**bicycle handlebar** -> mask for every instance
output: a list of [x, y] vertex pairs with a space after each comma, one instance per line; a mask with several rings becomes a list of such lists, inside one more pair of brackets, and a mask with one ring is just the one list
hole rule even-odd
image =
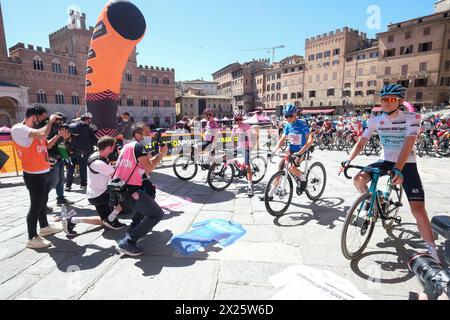
[[[349, 180], [353, 179], [353, 177], [350, 177], [348, 174], [348, 170], [350, 169], [354, 169], [363, 170], [363, 171], [368, 173], [372, 172], [376, 172], [380, 174], [381, 175], [388, 175], [392, 177], [392, 171], [386, 171], [379, 168], [374, 168], [358, 166], [348, 165], [350, 166], [345, 167], [344, 172], [344, 176]], [[340, 164], [344, 167], [344, 163]]]

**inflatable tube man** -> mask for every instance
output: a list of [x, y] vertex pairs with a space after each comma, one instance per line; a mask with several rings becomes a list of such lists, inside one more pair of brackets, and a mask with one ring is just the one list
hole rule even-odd
[[86, 99], [87, 109], [93, 116], [93, 122], [98, 129], [97, 134], [98, 138], [106, 135], [115, 136], [117, 128], [117, 119], [118, 101], [120, 97], [120, 89], [123, 73], [130, 55], [138, 43], [143, 39], [146, 29], [146, 22], [144, 17], [138, 8], [130, 2], [121, 0], [109, 1], [103, 10], [98, 20], [93, 33], [90, 49], [88, 53], [86, 76]]

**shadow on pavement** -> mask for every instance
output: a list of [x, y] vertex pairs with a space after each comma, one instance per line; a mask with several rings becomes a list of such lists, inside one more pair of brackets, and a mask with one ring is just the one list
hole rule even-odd
[[[290, 204], [295, 207], [312, 210], [312, 214], [304, 212], [291, 212], [281, 217], [275, 219], [274, 222], [277, 226], [284, 227], [292, 227], [305, 225], [312, 221], [316, 221], [320, 225], [327, 226], [330, 230], [335, 228], [336, 226], [335, 222], [345, 218], [349, 207], [341, 205], [346, 201], [340, 198], [324, 198], [317, 201], [312, 202], [308, 205], [303, 205], [294, 203]], [[290, 218], [292, 223], [283, 223], [282, 220], [287, 218], [286, 217]], [[299, 221], [299, 223], [295, 222]]]
[[[379, 242], [376, 246], [381, 249], [380, 251], [368, 252], [352, 262], [351, 267], [354, 273], [364, 279], [387, 284], [396, 284], [406, 282], [415, 277], [414, 273], [410, 272], [406, 262], [417, 252], [414, 250], [426, 251], [426, 246], [419, 233], [416, 224], [411, 223], [407, 223], [395, 227], [387, 232], [388, 237], [385, 238], [383, 242]], [[360, 266], [362, 260], [371, 258], [373, 267], [365, 271]], [[379, 275], [383, 274], [391, 274], [399, 275], [395, 278], [384, 278]], [[440, 255], [443, 256], [443, 248], [440, 246], [439, 251]], [[386, 250], [381, 250], [390, 248], [395, 250], [395, 252]], [[408, 249], [407, 246], [408, 246], [414, 249]]]
[[[228, 201], [235, 198], [235, 194], [228, 191], [224, 191], [220, 192], [221, 198], [219, 199], [211, 198], [212, 192], [208, 185], [201, 184], [197, 184], [192, 182], [184, 182], [180, 180], [174, 176], [158, 172], [153, 172], [151, 178], [152, 182], [157, 185], [157, 189], [161, 191], [169, 194], [173, 196], [177, 196], [181, 197], [186, 196], [194, 203], [208, 204]], [[185, 185], [191, 185], [195, 190], [195, 194], [191, 194], [187, 191], [180, 192], [180, 189], [185, 189]], [[181, 186], [177, 189], [173, 191], [173, 186], [176, 186], [177, 184]]]

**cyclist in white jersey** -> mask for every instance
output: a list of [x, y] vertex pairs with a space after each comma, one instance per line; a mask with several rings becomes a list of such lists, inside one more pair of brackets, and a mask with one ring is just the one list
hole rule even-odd
[[[368, 126], [361, 139], [356, 145], [352, 151], [348, 159], [342, 165], [347, 166], [359, 155], [370, 138], [375, 131], [379, 134], [384, 150], [384, 156], [381, 161], [371, 165], [372, 168], [380, 168], [386, 171], [391, 171], [394, 176], [393, 181], [394, 185], [402, 185], [408, 198], [412, 213], [415, 218], [422, 237], [427, 244], [428, 252], [435, 259], [440, 263], [435, 243], [430, 221], [425, 208], [425, 195], [420, 176], [418, 172], [416, 160], [415, 144], [420, 130], [421, 116], [418, 114], [400, 111], [400, 107], [404, 101], [406, 89], [401, 86], [396, 84], [384, 86], [381, 92], [383, 114], [377, 117], [373, 117], [368, 121]], [[365, 172], [360, 172], [354, 179], [354, 183], [358, 191], [363, 194], [368, 192], [368, 184], [371, 180], [371, 175]], [[341, 172], [346, 168], [341, 167]]]

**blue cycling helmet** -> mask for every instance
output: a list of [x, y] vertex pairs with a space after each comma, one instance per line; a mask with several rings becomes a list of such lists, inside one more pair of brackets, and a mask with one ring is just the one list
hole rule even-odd
[[284, 110], [284, 115], [287, 116], [296, 115], [297, 113], [297, 107], [294, 105], [287, 105]]
[[402, 85], [396, 84], [389, 84], [385, 86], [384, 86], [380, 93], [380, 96], [383, 97], [389, 95], [395, 95], [400, 97], [401, 98], [405, 98], [406, 92], [406, 87], [405, 89]]

